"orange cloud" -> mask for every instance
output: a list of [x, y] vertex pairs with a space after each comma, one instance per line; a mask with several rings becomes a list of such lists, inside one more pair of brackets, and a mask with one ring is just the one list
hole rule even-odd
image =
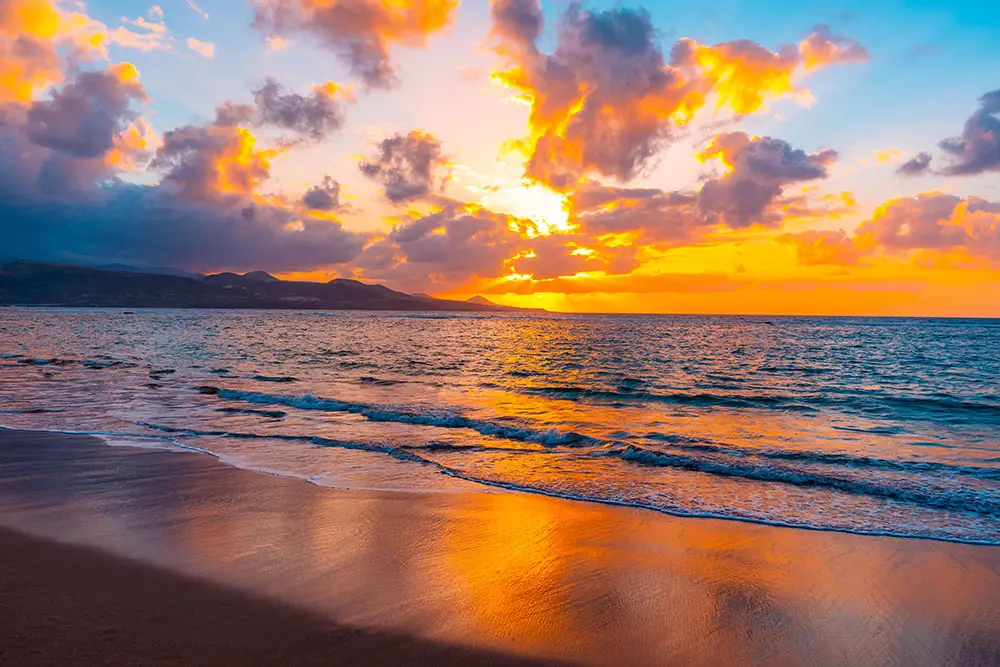
[[352, 71], [372, 87], [389, 87], [396, 81], [396, 75], [389, 51], [396, 46], [420, 47], [425, 45], [428, 36], [450, 25], [459, 0], [394, 0], [387, 2], [376, 0], [254, 0], [256, 14], [255, 25], [266, 33], [269, 39], [285, 37], [294, 32], [309, 33], [343, 57], [351, 65]]
[[774, 52], [745, 39], [707, 47], [687, 38], [676, 42], [668, 63], [656, 41], [650, 15], [645, 10], [620, 7], [602, 11], [584, 10], [574, 3], [564, 15], [553, 54], [541, 53], [536, 42], [541, 30], [542, 15], [537, 0], [493, 0], [493, 39], [506, 68], [493, 74], [494, 79], [512, 90], [516, 98], [531, 106], [528, 138], [511, 144], [526, 156], [526, 175], [559, 191], [568, 191], [593, 174], [628, 181], [640, 173], [665, 144], [670, 143], [714, 95], [717, 109], [745, 115], [766, 108], [767, 101], [784, 95], [809, 93], [795, 85], [795, 75], [822, 65], [868, 57], [857, 43], [831, 35], [827, 29], [820, 28], [797, 47], [789, 46]]
[[188, 38], [186, 42], [189, 49], [208, 59], [213, 59], [215, 51], [215, 46], [213, 43], [205, 42], [192, 38]]
[[114, 146], [105, 156], [105, 162], [116, 170], [128, 172], [139, 172], [144, 171], [146, 163], [159, 143], [159, 138], [151, 126], [143, 118], [138, 118], [123, 131], [115, 137]]
[[252, 195], [269, 176], [272, 159], [283, 153], [282, 149], [257, 149], [255, 136], [247, 129], [238, 127], [213, 125], [207, 127], [187, 126], [166, 132], [154, 159], [151, 168], [164, 172], [163, 184], [173, 188], [188, 200], [209, 200], [223, 194]]
[[843, 231], [819, 231], [811, 230], [796, 234], [789, 234], [779, 237], [779, 241], [795, 246], [799, 263], [807, 266], [816, 265], [852, 265], [857, 263], [861, 255], [861, 250], [851, 237]]
[[0, 102], [28, 103], [48, 87], [63, 80], [66, 67], [63, 58], [69, 55], [73, 60], [88, 59], [108, 59], [108, 44], [144, 50], [170, 48], [170, 36], [164, 24], [140, 18], [135, 20], [122, 19], [122, 23], [137, 27], [137, 31], [123, 25], [113, 29], [79, 11], [66, 10], [53, 0], [5, 0], [0, 7]]
[[854, 265], [865, 259], [871, 260], [878, 256], [914, 259], [915, 263], [929, 266], [938, 263], [938, 259], [947, 256], [960, 261], [951, 264], [972, 266], [983, 265], [1000, 267], [1000, 204], [975, 197], [962, 198], [948, 194], [932, 192], [911, 197], [892, 199], [878, 206], [870, 218], [861, 224], [852, 237], [841, 231], [809, 231], [778, 237], [780, 242], [795, 246], [799, 262], [804, 265]]

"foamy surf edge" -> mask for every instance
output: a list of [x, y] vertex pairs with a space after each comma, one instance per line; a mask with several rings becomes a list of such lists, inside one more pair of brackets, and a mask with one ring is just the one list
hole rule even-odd
[[[809, 530], [814, 532], [835, 533], [872, 537], [920, 540], [989, 547], [1000, 547], [1000, 542], [888, 531], [872, 531], [812, 525], [704, 512], [692, 512], [640, 503], [560, 492], [479, 478], [461, 473], [437, 463], [421, 459], [418, 463], [428, 463], [442, 474], [481, 486], [481, 492], [496, 490], [545, 496], [556, 499], [651, 511], [661, 514], [683, 519], [701, 519], [731, 521], [785, 529]], [[394, 492], [390, 489], [337, 486], [319, 483], [326, 474], [308, 476], [250, 465], [205, 449], [184, 445], [172, 438], [140, 434], [122, 434], [54, 429], [15, 427], [0, 425], [1, 430], [92, 436], [113, 447], [168, 450], [177, 452], [207, 455], [227, 466], [251, 472], [303, 481], [319, 487], [346, 492], [355, 491]], [[401, 492], [418, 494], [451, 491], [426, 489], [406, 489]], [[159, 443], [158, 447], [152, 446], [151, 441]], [[117, 444], [111, 444], [108, 439], [115, 440]]]

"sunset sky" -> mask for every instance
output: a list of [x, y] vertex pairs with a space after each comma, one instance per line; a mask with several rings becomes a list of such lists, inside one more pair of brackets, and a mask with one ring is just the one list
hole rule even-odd
[[988, 2], [693, 2], [634, 4], [520, 0], [164, 0], [155, 5], [120, 0], [0, 0], [0, 258], [178, 268], [199, 272], [267, 270], [281, 277], [316, 280], [350, 277], [407, 291], [460, 298], [481, 294], [499, 303], [573, 311], [628, 312], [1000, 316], [1000, 13]]

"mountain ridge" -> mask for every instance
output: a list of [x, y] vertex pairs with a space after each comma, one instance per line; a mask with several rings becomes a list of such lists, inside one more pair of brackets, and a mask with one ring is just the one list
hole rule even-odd
[[17, 260], [0, 264], [0, 305], [85, 307], [163, 308], [363, 310], [490, 312], [543, 312], [537, 309], [520, 309], [492, 304], [412, 296], [378, 284], [369, 284], [350, 279], [335, 279], [325, 283], [280, 280], [260, 270], [245, 274], [221, 273], [195, 278], [186, 276]]

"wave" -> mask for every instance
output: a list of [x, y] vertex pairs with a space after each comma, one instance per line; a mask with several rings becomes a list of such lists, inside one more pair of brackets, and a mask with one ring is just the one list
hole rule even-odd
[[[175, 427], [146, 422], [137, 422], [137, 426], [178, 436], [227, 438], [238, 440], [272, 440], [290, 442], [301, 442], [320, 446], [388, 454], [395, 456], [408, 456], [412, 461], [416, 451], [438, 452], [442, 451], [473, 452], [523, 453], [543, 454], [545, 450], [455, 444], [437, 441], [431, 441], [421, 444], [400, 445], [393, 443], [384, 443], [334, 439], [322, 436], [273, 433], [260, 433], [210, 429], [200, 429], [184, 427]], [[420, 462], [437, 467], [442, 467], [439, 463], [420, 458]]]
[[383, 387], [399, 385], [404, 383], [404, 381], [381, 378], [370, 376], [363, 376], [358, 379], [358, 383], [374, 386], [383, 386]]
[[680, 454], [656, 452], [629, 445], [618, 454], [622, 460], [649, 466], [676, 468], [722, 476], [808, 487], [819, 487], [837, 490], [852, 494], [879, 497], [907, 502], [938, 509], [972, 512], [992, 516], [1000, 516], [1000, 495], [990, 491], [957, 488], [943, 489], [928, 485], [924, 479], [914, 481], [915, 485], [898, 484], [894, 485], [888, 481], [872, 481], [860, 479], [849, 479], [797, 469], [790, 469], [758, 462], [714, 459]]
[[[684, 507], [659, 505], [635, 499], [610, 497], [521, 484], [468, 473], [420, 456], [420, 450], [433, 451], [443, 449], [491, 449], [435, 442], [430, 442], [422, 446], [393, 447], [386, 445], [333, 440], [317, 437], [206, 431], [147, 424], [138, 425], [170, 434], [161, 437], [144, 434], [113, 433], [94, 431], [73, 431], [46, 429], [19, 429], [94, 436], [113, 446], [119, 446], [192, 452], [208, 455], [227, 465], [260, 473], [298, 479], [321, 486], [325, 473], [317, 476], [305, 476], [286, 471], [267, 468], [241, 460], [240, 458], [185, 444], [177, 436], [210, 436], [308, 441], [319, 446], [333, 446], [384, 453], [397, 459], [427, 466], [447, 476], [484, 486], [563, 499], [648, 510], [679, 517], [730, 520], [789, 528], [902, 538], [925, 539], [948, 542], [985, 545], [1000, 545], [1000, 539], [965, 536], [930, 530], [923, 532], [859, 526], [843, 526], [815, 524], [785, 520], [779, 517], [750, 516], [722, 511], [692, 510]], [[521, 450], [536, 453], [545, 453], [545, 450]], [[638, 453], [638, 448], [631, 449]]]
[[[259, 404], [282, 405], [305, 410], [317, 410], [329, 412], [343, 412], [360, 415], [371, 421], [402, 423], [447, 428], [460, 428], [469, 429], [483, 435], [539, 444], [548, 447], [592, 447], [602, 444], [601, 440], [578, 433], [562, 431], [554, 427], [545, 429], [478, 419], [442, 411], [407, 409], [391, 406], [382, 406], [315, 397], [310, 395], [294, 396], [224, 389], [218, 389], [214, 392], [219, 398]], [[209, 393], [205, 387], [198, 389], [204, 393]]]
[[780, 450], [746, 447], [729, 444], [722, 445], [676, 436], [655, 433], [645, 434], [644, 439], [667, 443], [672, 448], [743, 459], [757, 457], [767, 459], [842, 466], [848, 468], [869, 468], [911, 474], [942, 474], [967, 476], [985, 480], [1000, 480], [1000, 470], [977, 466], [967, 466], [930, 461], [887, 459], [833, 452], [820, 452], [812, 450]]
[[255, 375], [251, 379], [258, 382], [279, 383], [293, 383], [298, 381], [298, 378], [291, 376], [276, 376]]
[[260, 416], [272, 419], [280, 419], [288, 415], [286, 412], [278, 410], [271, 411], [265, 410], [245, 409], [225, 407], [216, 410], [217, 412], [229, 414], [239, 414]]
[[817, 408], [803, 403], [796, 397], [772, 394], [764, 394], [752, 396], [728, 395], [708, 393], [674, 392], [654, 392], [646, 390], [634, 390], [625, 386], [616, 391], [575, 386], [544, 386], [542, 387], [501, 387], [515, 392], [541, 395], [572, 400], [590, 399], [624, 401], [658, 402], [699, 407], [759, 408], [804, 412], [817, 412]]
[[615, 389], [604, 389], [571, 385], [537, 386], [506, 386], [488, 382], [481, 385], [488, 388], [574, 401], [599, 401], [657, 403], [709, 408], [759, 409], [809, 413], [817, 413], [824, 409], [834, 409], [873, 418], [908, 421], [931, 421], [950, 424], [983, 423], [1000, 425], [1000, 403], [942, 395], [932, 397], [896, 395], [884, 393], [866, 394], [843, 390], [830, 389], [824, 394], [728, 394], [679, 391], [673, 392], [653, 391], [620, 385]]

